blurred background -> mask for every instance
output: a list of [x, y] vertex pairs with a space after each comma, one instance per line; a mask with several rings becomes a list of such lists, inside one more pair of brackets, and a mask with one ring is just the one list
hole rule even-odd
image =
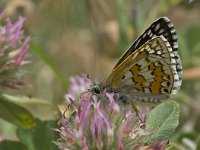
[[[200, 0], [195, 0], [191, 2], [187, 0], [103, 0], [30, 0], [0, 0], [0, 11], [4, 11], [6, 15], [15, 20], [20, 16], [26, 16], [25, 28], [26, 33], [32, 37], [32, 41], [30, 47], [31, 59], [32, 63], [26, 67], [26, 74], [24, 79], [26, 83], [24, 87], [18, 91], [9, 91], [18, 95], [22, 95], [36, 101], [28, 102], [21, 102], [20, 105], [26, 108], [38, 118], [42, 120], [56, 119], [58, 116], [57, 109], [64, 101], [64, 96], [69, 85], [69, 77], [82, 74], [82, 73], [89, 74], [96, 80], [104, 79], [108, 75], [119, 58], [131, 44], [153, 21], [162, 16], [168, 16], [174, 25], [178, 35], [179, 43], [179, 52], [184, 68], [183, 84], [180, 91], [174, 98], [177, 102], [181, 104], [181, 116], [179, 129], [173, 138], [174, 143], [182, 148], [189, 149], [197, 149], [200, 144], [200, 54]], [[1, 130], [0, 139], [16, 139], [15, 130], [15, 126], [1, 119], [0, 132]]]

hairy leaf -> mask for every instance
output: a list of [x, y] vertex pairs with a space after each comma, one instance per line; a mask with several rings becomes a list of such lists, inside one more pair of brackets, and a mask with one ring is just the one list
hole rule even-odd
[[151, 135], [147, 137], [147, 143], [151, 142], [154, 140], [166, 140], [172, 135], [173, 135], [179, 123], [179, 104], [178, 104], [174, 101], [167, 101], [163, 103], [162, 103], [153, 109], [150, 113], [147, 119], [146, 124], [146, 132], [147, 130], [150, 134]]

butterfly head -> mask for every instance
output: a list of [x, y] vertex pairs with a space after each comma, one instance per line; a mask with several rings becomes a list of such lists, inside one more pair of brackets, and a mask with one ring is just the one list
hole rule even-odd
[[102, 92], [101, 83], [98, 83], [94, 81], [90, 75], [89, 75], [86, 77], [92, 81], [92, 85], [90, 85], [90, 89], [89, 90], [92, 94], [97, 95], [101, 94]]
[[94, 85], [93, 85], [90, 90], [91, 90], [92, 93], [96, 95], [98, 95], [102, 93], [102, 90], [98, 84]]

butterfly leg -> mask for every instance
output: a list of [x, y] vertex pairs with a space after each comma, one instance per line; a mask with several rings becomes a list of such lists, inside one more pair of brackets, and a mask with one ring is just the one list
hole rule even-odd
[[142, 119], [141, 115], [140, 117], [140, 112], [134, 103], [131, 103], [132, 108], [136, 114], [136, 115], [140, 121], [140, 126], [143, 126], [144, 124], [144, 119]]
[[131, 97], [123, 95], [120, 96], [120, 101], [119, 102], [122, 106], [126, 107], [127, 105], [131, 106], [127, 108], [132, 109], [132, 112], [133, 110], [136, 114], [136, 115], [138, 118], [140, 122], [141, 127], [144, 123], [144, 119], [141, 117], [140, 113], [141, 114], [137, 107], [136, 106], [131, 100]]

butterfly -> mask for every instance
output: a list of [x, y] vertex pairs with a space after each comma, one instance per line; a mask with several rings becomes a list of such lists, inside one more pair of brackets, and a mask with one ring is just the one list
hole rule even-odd
[[182, 67], [180, 58], [178, 52], [178, 40], [176, 32], [174, 27], [170, 20], [166, 17], [161, 17], [154, 22], [147, 28], [143, 34], [139, 36], [131, 46], [121, 57], [106, 80], [99, 83], [95, 83], [91, 88], [92, 93], [97, 94], [101, 94], [105, 90], [109, 92], [113, 92], [130, 99], [136, 101], [140, 102], [144, 102], [155, 103], [160, 102], [169, 98], [170, 94], [176, 94], [180, 88], [182, 81]]

